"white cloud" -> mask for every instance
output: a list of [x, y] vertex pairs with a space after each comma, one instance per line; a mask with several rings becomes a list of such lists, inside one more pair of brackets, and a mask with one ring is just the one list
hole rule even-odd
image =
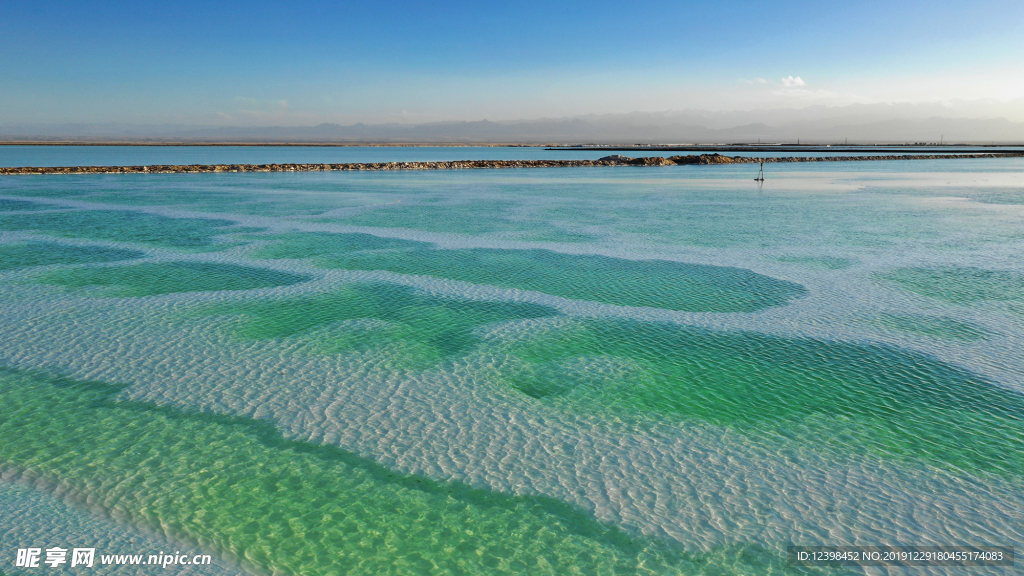
[[806, 82], [800, 77], [795, 77], [791, 75], [781, 79], [782, 85], [786, 87], [794, 87], [805, 86]]

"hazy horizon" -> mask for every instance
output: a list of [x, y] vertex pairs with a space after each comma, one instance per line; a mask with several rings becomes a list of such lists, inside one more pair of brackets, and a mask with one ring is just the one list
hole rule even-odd
[[733, 111], [681, 110], [582, 115], [569, 117], [491, 121], [487, 119], [422, 123], [340, 124], [239, 126], [109, 123], [0, 123], [0, 142], [63, 140], [84, 141], [168, 141], [392, 143], [398, 142], [435, 143], [503, 143], [536, 144], [549, 143], [648, 144], [745, 142], [894, 143], [924, 142], [995, 143], [1024, 143], [1024, 123], [1009, 121], [996, 105], [974, 107], [975, 117], [969, 117], [970, 102], [935, 104], [858, 104], [839, 107], [814, 106], [801, 109]]
[[[6, 63], [4, 89], [0, 94], [0, 126], [122, 123], [190, 127], [246, 127], [387, 124], [415, 125], [457, 121], [515, 122], [622, 114], [702, 113], [708, 129], [798, 121], [756, 111], [844, 110], [853, 105], [887, 105], [931, 110], [924, 117], [1024, 120], [1024, 4], [994, 1], [953, 4], [864, 2], [847, 4], [724, 2], [694, 10], [668, 3], [645, 4], [643, 10], [626, 10], [614, 3], [560, 4], [527, 3], [503, 8], [458, 2], [439, 7], [400, 2], [363, 6], [293, 6], [267, 2], [248, 3], [244, 8], [179, 2], [173, 8], [105, 1], [87, 6], [58, 2], [13, 2], [0, 25], [0, 51]], [[921, 120], [911, 111], [897, 119]]]

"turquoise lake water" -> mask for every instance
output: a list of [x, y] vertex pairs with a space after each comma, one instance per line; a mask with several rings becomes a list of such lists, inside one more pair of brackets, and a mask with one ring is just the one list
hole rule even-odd
[[[939, 160], [771, 165], [761, 186], [749, 165], [406, 172], [19, 176], [0, 180], [0, 573], [34, 574], [13, 564], [18, 547], [95, 546], [98, 554], [210, 553], [215, 563], [181, 570], [199, 574], [805, 574], [810, 573], [1007, 574], [1018, 568], [924, 567], [891, 572], [786, 566], [786, 545], [1023, 545], [1024, 533], [1024, 159]], [[223, 149], [185, 149], [171, 160], [159, 150], [47, 148], [36, 157], [27, 146], [0, 159], [13, 165], [112, 163], [331, 162], [532, 157], [539, 149], [287, 149], [248, 149], [240, 160], [222, 160]], [[143, 574], [165, 570], [151, 566], [106, 566], [108, 573]]]

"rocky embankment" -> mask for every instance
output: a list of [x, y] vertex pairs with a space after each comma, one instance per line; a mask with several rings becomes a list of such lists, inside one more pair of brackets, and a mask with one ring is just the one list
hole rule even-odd
[[704, 165], [745, 163], [812, 162], [902, 160], [925, 160], [929, 159], [964, 158], [1024, 157], [1024, 153], [1000, 153], [913, 155], [794, 157], [761, 158], [742, 156], [724, 156], [716, 153], [708, 154], [665, 157], [646, 157], [632, 158], [619, 155], [607, 156], [597, 160], [490, 160], [468, 161], [366, 163], [326, 164], [243, 164], [187, 165], [111, 166], [35, 167], [0, 167], [0, 175], [71, 174], [128, 174], [262, 172], [368, 171], [403, 170], [442, 170], [565, 167]]

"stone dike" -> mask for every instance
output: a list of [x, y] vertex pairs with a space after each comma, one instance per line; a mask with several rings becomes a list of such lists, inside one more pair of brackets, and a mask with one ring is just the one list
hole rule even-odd
[[346, 163], [338, 164], [242, 164], [186, 165], [112, 166], [29, 167], [0, 167], [0, 175], [79, 174], [129, 174], [279, 172], [364, 171], [493, 169], [526, 168], [633, 166], [651, 166], [747, 164], [790, 162], [822, 162], [991, 158], [1024, 157], [1024, 153], [988, 153], [966, 154], [796, 157], [761, 158], [748, 156], [726, 156], [716, 153], [709, 154], [663, 157], [644, 157], [634, 158], [618, 155], [607, 156], [597, 160], [471, 160], [432, 162]]

